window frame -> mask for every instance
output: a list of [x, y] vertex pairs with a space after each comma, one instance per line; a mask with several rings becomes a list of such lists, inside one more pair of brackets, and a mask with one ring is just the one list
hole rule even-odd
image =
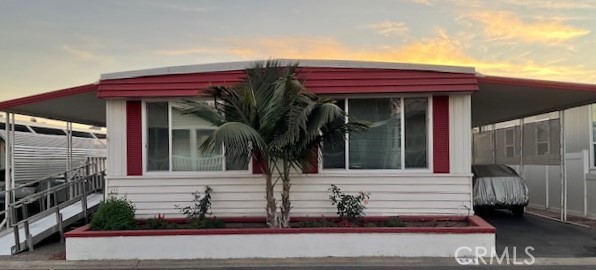
[[[504, 157], [507, 158], [511, 158], [515, 159], [516, 157], [516, 141], [515, 126], [512, 127], [504, 128]], [[509, 132], [509, 130], [512, 134], [511, 139], [512, 137], [512, 143], [510, 144], [507, 143], [507, 132]], [[513, 155], [511, 156], [509, 156], [507, 151], [510, 146], [513, 150], [512, 151]]]
[[[325, 97], [337, 100], [343, 99], [345, 106], [344, 110], [349, 115], [349, 99], [399, 98], [400, 100], [400, 116], [402, 119], [400, 126], [401, 168], [399, 169], [349, 169], [349, 134], [346, 134], [345, 145], [345, 168], [332, 168], [326, 169], [323, 165], [323, 153], [321, 147], [318, 152], [321, 158], [318, 166], [319, 174], [343, 174], [347, 173], [380, 174], [386, 173], [393, 174], [408, 174], [412, 173], [419, 174], [424, 174], [433, 173], [433, 140], [434, 136], [433, 127], [433, 94], [428, 94], [352, 94], [348, 95], [331, 95]], [[405, 104], [403, 100], [407, 98], [427, 98], [427, 130], [428, 134], [427, 139], [427, 168], [405, 168]], [[348, 122], [347, 116], [344, 122]]]
[[[165, 176], [163, 177], [171, 176], [190, 177], [214, 175], [253, 175], [252, 166], [252, 159], [248, 162], [248, 166], [247, 170], [226, 170], [225, 149], [223, 151], [224, 158], [223, 160], [222, 171], [177, 171], [173, 170], [172, 157], [173, 150], [172, 147], [172, 102], [180, 101], [180, 99], [166, 98], [155, 98], [151, 99], [145, 99], [141, 101], [142, 142], [142, 167], [143, 175], [154, 176]], [[147, 118], [147, 103], [156, 103], [159, 102], [168, 102], [168, 148], [169, 166], [168, 170], [158, 171], [148, 171], [147, 168], [148, 138], [147, 125], [148, 127]], [[207, 101], [210, 99], [204, 98], [196, 98], [193, 100], [202, 101]]]
[[[550, 119], [546, 120], [534, 122], [536, 123], [536, 135], [535, 133], [536, 139], [536, 155], [539, 156], [546, 156], [550, 154], [551, 153], [550, 138], [551, 134], [550, 127], [550, 122], [549, 124]], [[547, 122], [545, 131], [547, 136], [547, 140], [544, 142], [539, 141], [538, 130], [541, 123], [542, 122]], [[539, 149], [539, 144], [546, 144], [547, 148], [546, 152], [542, 154], [540, 154]]]

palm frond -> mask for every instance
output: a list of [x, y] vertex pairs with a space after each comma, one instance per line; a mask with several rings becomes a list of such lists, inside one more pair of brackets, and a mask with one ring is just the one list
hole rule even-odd
[[216, 108], [209, 104], [205, 102], [186, 100], [182, 101], [182, 106], [179, 110], [184, 114], [192, 114], [209, 122], [217, 126], [222, 125], [225, 121], [223, 116]]
[[222, 145], [226, 150], [226, 155], [239, 160], [249, 160], [255, 150], [260, 152], [267, 153], [267, 146], [258, 132], [250, 126], [239, 122], [227, 122], [216, 129], [199, 148], [200, 151], [206, 153], [220, 153]]

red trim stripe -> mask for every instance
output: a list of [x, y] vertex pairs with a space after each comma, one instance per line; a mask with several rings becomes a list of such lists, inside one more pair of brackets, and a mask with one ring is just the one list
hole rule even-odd
[[450, 135], [449, 132], [449, 96], [434, 96], [433, 99], [433, 169], [434, 173], [450, 173], [449, 140]]
[[126, 105], [127, 115], [127, 176], [138, 176], [142, 175], [142, 130], [141, 101], [127, 101]]
[[34, 95], [5, 101], [0, 103], [0, 110], [8, 109], [19, 106], [49, 100], [69, 96], [88, 92], [97, 91], [99, 85], [93, 84], [88, 84], [75, 87]]

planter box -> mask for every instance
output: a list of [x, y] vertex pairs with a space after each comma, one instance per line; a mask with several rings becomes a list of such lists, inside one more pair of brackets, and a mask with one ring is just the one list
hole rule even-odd
[[[470, 247], [473, 251], [477, 246], [490, 250], [495, 247], [495, 228], [477, 216], [469, 217], [401, 217], [403, 221], [414, 220], [439, 220], [468, 221], [469, 226], [461, 227], [402, 227], [300, 228], [279, 229], [263, 228], [242, 228], [166, 230], [98, 231], [91, 231], [87, 225], [66, 233], [66, 260], [143, 259], [214, 259], [237, 258], [282, 258], [305, 257], [351, 257], [374, 256], [429, 257], [453, 257], [460, 246]], [[264, 222], [262, 218], [255, 219], [223, 219], [227, 222]], [[462, 252], [458, 255], [474, 255]]]

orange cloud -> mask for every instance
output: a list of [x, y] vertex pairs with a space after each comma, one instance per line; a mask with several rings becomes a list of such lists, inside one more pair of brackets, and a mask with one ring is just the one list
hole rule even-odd
[[559, 20], [543, 20], [532, 22], [525, 22], [513, 13], [502, 11], [476, 12], [472, 15], [466, 16], [481, 23], [484, 28], [484, 34], [491, 39], [512, 39], [519, 40], [530, 43], [539, 43], [551, 45], [556, 45], [589, 34], [590, 30], [580, 28], [564, 24]]
[[[446, 32], [439, 29], [434, 36], [401, 45], [390, 45], [378, 47], [356, 48], [350, 47], [333, 38], [309, 37], [309, 36], [285, 38], [267, 38], [248, 43], [243, 43], [231, 41], [217, 48], [206, 48], [213, 54], [244, 59], [284, 58], [303, 59], [333, 59], [371, 61], [397, 62], [476, 67], [479, 72], [494, 75], [570, 81], [596, 82], [596, 72], [585, 67], [564, 65], [559, 62], [536, 62], [524, 59], [504, 59], [474, 56], [466, 52], [464, 45], [473, 42], [473, 36], [459, 35], [451, 36]], [[191, 54], [202, 50], [196, 49], [178, 50]]]

